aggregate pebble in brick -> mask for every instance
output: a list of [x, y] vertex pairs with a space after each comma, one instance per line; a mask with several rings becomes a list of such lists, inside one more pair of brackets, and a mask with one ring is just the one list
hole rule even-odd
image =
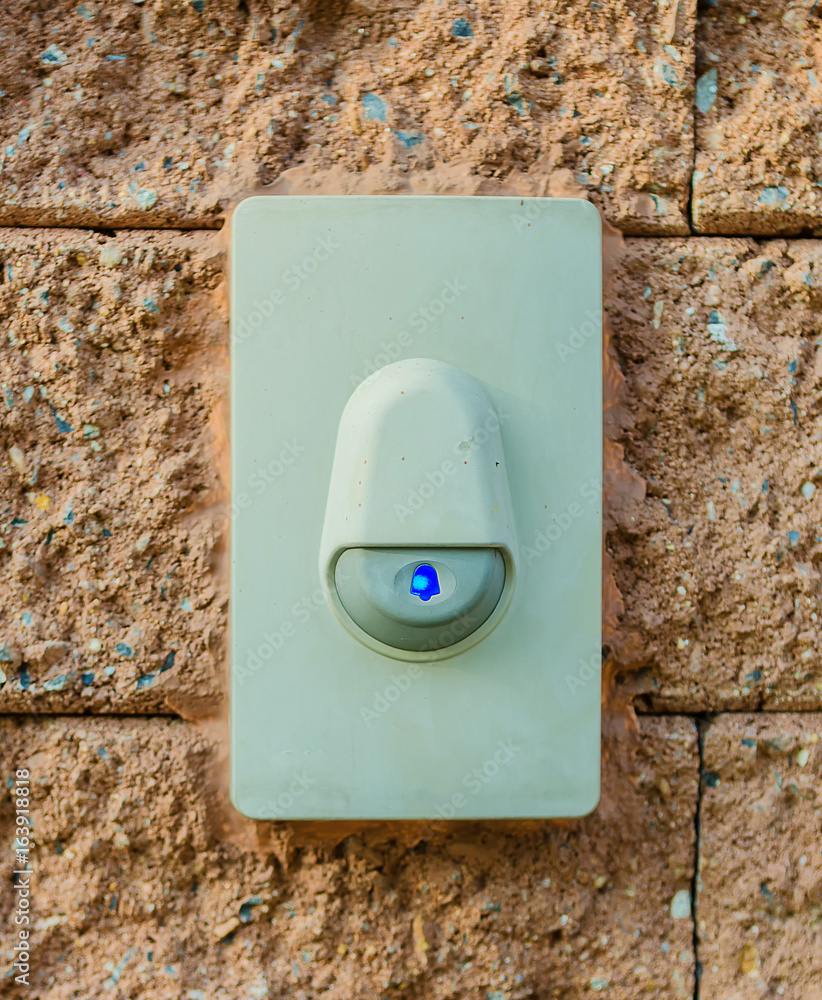
[[[178, 720], [53, 719], [0, 721], [0, 738], [7, 776], [28, 765], [33, 793], [33, 999], [65, 1000], [78, 995], [152, 999], [256, 996], [354, 998], [566, 998], [596, 994], [619, 998], [692, 996], [694, 967], [690, 901], [698, 762], [695, 729], [690, 719], [643, 719], [638, 735], [609, 719], [602, 802], [597, 812], [583, 821], [494, 824], [267, 824], [236, 820], [233, 840], [225, 839], [225, 820], [214, 780], [214, 744], [204, 732]], [[5, 958], [11, 962], [13, 891], [10, 878], [4, 878], [0, 890]], [[4, 843], [11, 843], [12, 798], [4, 783], [0, 819]]]
[[754, 5], [740, 0], [724, 0], [701, 7], [698, 25], [696, 111], [697, 152], [694, 179], [693, 215], [696, 230], [707, 233], [766, 235], [821, 235], [822, 227], [822, 8], [812, 0], [786, 3], [782, 0], [765, 0]]
[[700, 843], [700, 883], [696, 910], [702, 973], [700, 996], [707, 999], [732, 997], [741, 1000], [773, 996], [802, 1000], [819, 997], [822, 980], [822, 917], [822, 864], [820, 811], [822, 807], [822, 715], [775, 715], [721, 716], [710, 725], [705, 736]]
[[667, 710], [699, 711], [726, 708], [819, 708], [822, 704], [820, 665], [820, 569], [822, 549], [822, 245], [816, 241], [688, 240], [628, 240], [626, 255], [616, 271], [608, 308], [626, 381], [625, 458], [647, 482], [646, 500], [616, 507], [609, 546], [625, 608], [622, 630], [643, 636], [643, 646], [628, 665], [645, 667], [646, 704]]
[[685, 233], [692, 156], [694, 0], [579, 5], [568, 0], [480, 0], [476, 3], [406, 0], [385, 10], [365, 0], [330, 4], [219, 0], [147, 0], [141, 3], [57, 0], [47, 4], [6, 5], [0, 20], [4, 57], [0, 71], [5, 131], [0, 182], [0, 222], [26, 224], [216, 226], [221, 213], [240, 193], [301, 163], [318, 172], [334, 166], [351, 175], [377, 165], [386, 190], [401, 186], [409, 170], [435, 177], [444, 166], [480, 183], [531, 170], [542, 183], [551, 174], [557, 190], [585, 191], [619, 229], [637, 233]]
[[217, 371], [226, 318], [220, 301], [221, 259], [213, 237], [136, 233], [114, 239], [66, 230], [0, 232], [0, 314], [3, 326], [0, 356], [0, 711], [163, 710], [165, 685], [185, 688], [204, 701], [217, 695], [226, 599], [214, 570], [219, 558], [210, 509], [218, 489], [208, 423], [221, 390]]

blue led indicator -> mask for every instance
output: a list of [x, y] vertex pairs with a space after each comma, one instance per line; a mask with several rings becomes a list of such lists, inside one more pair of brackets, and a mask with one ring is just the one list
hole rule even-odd
[[422, 564], [415, 569], [412, 580], [410, 591], [412, 595], [416, 595], [423, 601], [428, 601], [432, 597], [441, 592], [436, 571], [433, 566], [426, 564]]

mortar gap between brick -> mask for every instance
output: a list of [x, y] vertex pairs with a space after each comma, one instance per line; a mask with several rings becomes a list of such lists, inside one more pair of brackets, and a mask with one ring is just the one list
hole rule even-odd
[[695, 719], [712, 714], [755, 716], [760, 715], [765, 716], [780, 715], [797, 716], [805, 714], [817, 714], [822, 710], [819, 706], [803, 707], [778, 706], [765, 708], [760, 706], [738, 707], [731, 707], [717, 706], [709, 709], [684, 706], [673, 706], [669, 708], [645, 709], [641, 703], [634, 701], [633, 708], [637, 715], [643, 718], [662, 718], [674, 716], [687, 716]]
[[37, 722], [67, 718], [100, 719], [176, 719], [182, 721], [186, 721], [182, 716], [173, 712], [133, 712], [89, 711], [79, 712], [65, 711], [55, 712], [33, 711], [2, 711], [0, 715], [0, 720], [9, 719], [30, 719]]
[[700, 1000], [700, 993], [702, 966], [699, 953], [699, 938], [698, 907], [700, 872], [701, 828], [703, 789], [702, 775], [704, 768], [704, 746], [705, 734], [715, 718], [715, 713], [703, 713], [692, 716], [696, 728], [698, 756], [699, 763], [696, 804], [694, 818], [694, 861], [691, 891], [692, 933], [692, 949], [694, 957], [694, 1000]]
[[[691, 236], [697, 235], [694, 223], [693, 205], [694, 195], [694, 177], [696, 169], [697, 149], [697, 112], [695, 98], [691, 104], [692, 124], [692, 162], [688, 188], [688, 197], [686, 211], [686, 218]], [[696, 62], [695, 57], [692, 66], [692, 91], [695, 96], [697, 79]], [[698, 29], [698, 15], [695, 27], [694, 44], [696, 46], [696, 33]]]
[[227, 220], [222, 217], [213, 224], [190, 225], [183, 222], [168, 225], [152, 223], [148, 220], [138, 225], [129, 223], [114, 223], [110, 226], [104, 226], [99, 222], [95, 223], [34, 221], [25, 223], [0, 219], [0, 230], [71, 230], [81, 232], [92, 232], [110, 236], [131, 232], [212, 233], [221, 231]]
[[[725, 239], [732, 240], [749, 239], [754, 241], [758, 244], [766, 244], [770, 242], [803, 239], [810, 239], [819, 240], [822, 235], [822, 231], [816, 230], [806, 227], [800, 231], [790, 232], [781, 232], [773, 234], [764, 234], [738, 231], [734, 232], [716, 232], [704, 230], [693, 231], [693, 237], [701, 239]], [[651, 237], [658, 239], [663, 239], [672, 237]]]

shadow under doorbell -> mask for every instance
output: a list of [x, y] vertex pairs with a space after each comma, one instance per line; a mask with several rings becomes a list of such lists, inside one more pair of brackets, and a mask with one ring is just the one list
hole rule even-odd
[[248, 198], [233, 213], [231, 248], [231, 593], [231, 796], [238, 810], [257, 819], [462, 819], [577, 816], [593, 809], [599, 797], [602, 513], [601, 220], [593, 206], [581, 200], [460, 197], [271, 197]]

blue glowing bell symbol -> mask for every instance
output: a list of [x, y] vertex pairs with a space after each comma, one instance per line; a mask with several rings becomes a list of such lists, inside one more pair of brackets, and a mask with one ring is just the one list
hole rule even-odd
[[432, 597], [440, 593], [440, 588], [437, 573], [433, 566], [426, 564], [422, 564], [414, 570], [410, 591], [412, 595], [416, 595], [423, 601], [428, 601]]

